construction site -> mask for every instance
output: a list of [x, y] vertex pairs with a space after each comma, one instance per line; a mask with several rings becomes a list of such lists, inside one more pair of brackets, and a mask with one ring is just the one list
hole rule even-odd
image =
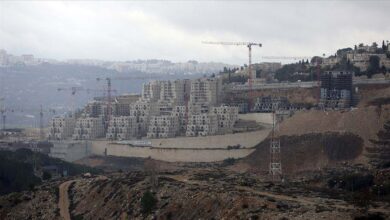
[[[111, 81], [132, 79], [121, 77], [97, 78], [97, 83], [104, 83], [104, 95], [89, 101], [83, 108], [52, 117], [46, 127], [41, 116], [54, 113], [42, 107], [36, 110], [40, 116], [40, 124], [30, 141], [48, 141], [53, 145], [45, 152], [51, 157], [79, 165], [101, 169], [101, 173], [53, 179], [36, 188], [36, 192], [27, 192], [0, 198], [0, 216], [16, 220], [24, 216], [46, 219], [71, 219], [75, 218], [95, 219], [101, 217], [108, 219], [144, 219], [148, 217], [162, 219], [331, 219], [387, 219], [389, 215], [389, 168], [386, 164], [388, 125], [390, 118], [390, 87], [388, 82], [365, 83], [354, 79], [354, 73], [349, 71], [326, 71], [317, 73], [317, 81], [310, 82], [310, 86], [295, 84], [272, 83], [261, 86], [265, 79], [257, 78], [252, 70], [251, 55], [252, 46], [262, 46], [256, 43], [203, 42], [208, 44], [246, 46], [249, 51], [249, 65], [245, 70], [249, 78], [244, 85], [247, 89], [238, 89], [230, 83], [225, 83], [222, 75], [203, 77], [194, 79], [152, 80], [143, 84], [140, 94], [115, 95]], [[157, 202], [151, 212], [144, 212], [138, 201], [150, 190]], [[0, 143], [3, 149], [12, 149], [20, 137], [15, 139], [16, 133], [10, 133]], [[69, 92], [72, 97], [88, 88], [70, 87], [57, 90]], [[3, 119], [8, 110], [3, 108]], [[35, 203], [42, 211], [38, 213]], [[35, 153], [40, 151], [35, 144]]]

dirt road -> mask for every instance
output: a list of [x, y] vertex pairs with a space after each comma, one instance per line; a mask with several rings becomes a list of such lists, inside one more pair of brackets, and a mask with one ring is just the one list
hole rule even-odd
[[[334, 208], [351, 210], [355, 210], [356, 207], [347, 203], [343, 201], [332, 199], [314, 197], [298, 196], [297, 197], [293, 196], [286, 195], [270, 192], [272, 191], [261, 191], [250, 187], [242, 186], [234, 186], [238, 190], [243, 190], [254, 193], [258, 195], [265, 196], [279, 200], [293, 201], [298, 202], [302, 204], [309, 205], [327, 205]], [[191, 184], [202, 185], [207, 185], [208, 183], [204, 181], [189, 180], [187, 176], [177, 175], [170, 175], [168, 176], [178, 181]], [[384, 208], [370, 208], [369, 211], [375, 212], [390, 213], [390, 211]], [[331, 203], [331, 205], [328, 204]]]
[[59, 186], [59, 201], [58, 206], [60, 210], [60, 216], [65, 220], [71, 220], [69, 210], [69, 206], [70, 202], [69, 201], [69, 197], [68, 193], [69, 187], [74, 181], [75, 180], [71, 180], [63, 183]]

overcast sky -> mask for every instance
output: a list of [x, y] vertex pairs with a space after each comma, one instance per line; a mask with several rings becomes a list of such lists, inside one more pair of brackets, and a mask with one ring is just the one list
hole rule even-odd
[[390, 1], [275, 1], [201, 1], [197, 2], [185, 1], [149, 1], [145, 2], [109, 1], [34, 1], [4, 1], [0, 2], [0, 47], [13, 54], [33, 54], [37, 57], [52, 58], [61, 60], [75, 58], [85, 58], [109, 60], [166, 59], [178, 62], [193, 59], [200, 61], [216, 61], [234, 64], [247, 63], [247, 48], [243, 46], [225, 46], [201, 44], [201, 41], [250, 41], [263, 43], [263, 48], [254, 48], [253, 57], [254, 62], [268, 61], [263, 56], [309, 56], [335, 53], [338, 48], [350, 47], [361, 42], [369, 44], [375, 41], [381, 45], [382, 40], [390, 40]]

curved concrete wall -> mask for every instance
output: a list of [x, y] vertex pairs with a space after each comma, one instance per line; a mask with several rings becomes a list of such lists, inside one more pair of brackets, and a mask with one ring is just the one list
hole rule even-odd
[[241, 148], [252, 148], [257, 144], [265, 139], [268, 135], [271, 129], [265, 129], [257, 131], [250, 132], [231, 134], [219, 135], [200, 137], [183, 137], [160, 139], [151, 139], [152, 147], [159, 148], [188, 148], [195, 149], [225, 148], [225, 149], [229, 146], [241, 145]]
[[[104, 155], [106, 148], [107, 150], [107, 155], [126, 157], [138, 157], [145, 158], [150, 157], [154, 159], [171, 162], [212, 162], [221, 161], [228, 158], [241, 158], [246, 156], [253, 152], [256, 145], [264, 140], [268, 135], [271, 129], [266, 129], [250, 132], [231, 134], [200, 137], [182, 137], [162, 139], [150, 139], [152, 147], [137, 147], [124, 144], [112, 143], [106, 140], [92, 141], [91, 154]], [[256, 113], [254, 114], [247, 114], [243, 117], [248, 120], [253, 120], [264, 123], [272, 123], [272, 116], [268, 113]], [[230, 146], [235, 146], [240, 145], [240, 149], [226, 149]]]
[[241, 158], [246, 156], [253, 152], [256, 149], [234, 149], [230, 150], [224, 149], [186, 149], [184, 148], [180, 149], [164, 148], [142, 147], [135, 147], [126, 145], [116, 144], [112, 144], [105, 142], [93, 142], [92, 147], [92, 153], [94, 154], [103, 155], [107, 148], [107, 155], [126, 157], [138, 157], [145, 158], [150, 157], [154, 159], [159, 160], [171, 162], [212, 162], [221, 161], [228, 158]]

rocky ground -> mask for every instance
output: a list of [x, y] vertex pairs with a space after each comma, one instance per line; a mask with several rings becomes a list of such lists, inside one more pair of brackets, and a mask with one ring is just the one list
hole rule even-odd
[[[359, 219], [356, 217], [369, 216], [389, 218], [390, 214], [390, 207], [388, 203], [372, 200], [368, 206], [360, 207], [350, 200], [347, 192], [340, 190], [331, 190], [323, 188], [320, 184], [313, 184], [309, 181], [303, 179], [274, 183], [269, 182], [255, 175], [234, 173], [223, 167], [214, 166], [210, 168], [188, 168], [184, 170], [157, 172], [150, 172], [136, 171], [111, 173], [103, 176], [79, 177], [48, 182], [33, 191], [11, 194], [0, 198], [0, 219], [61, 219], [58, 203], [60, 195], [58, 188], [65, 181], [72, 183], [68, 185], [69, 213], [72, 219]], [[150, 212], [143, 210], [142, 201], [146, 191], [151, 191], [156, 202], [152, 207]]]

